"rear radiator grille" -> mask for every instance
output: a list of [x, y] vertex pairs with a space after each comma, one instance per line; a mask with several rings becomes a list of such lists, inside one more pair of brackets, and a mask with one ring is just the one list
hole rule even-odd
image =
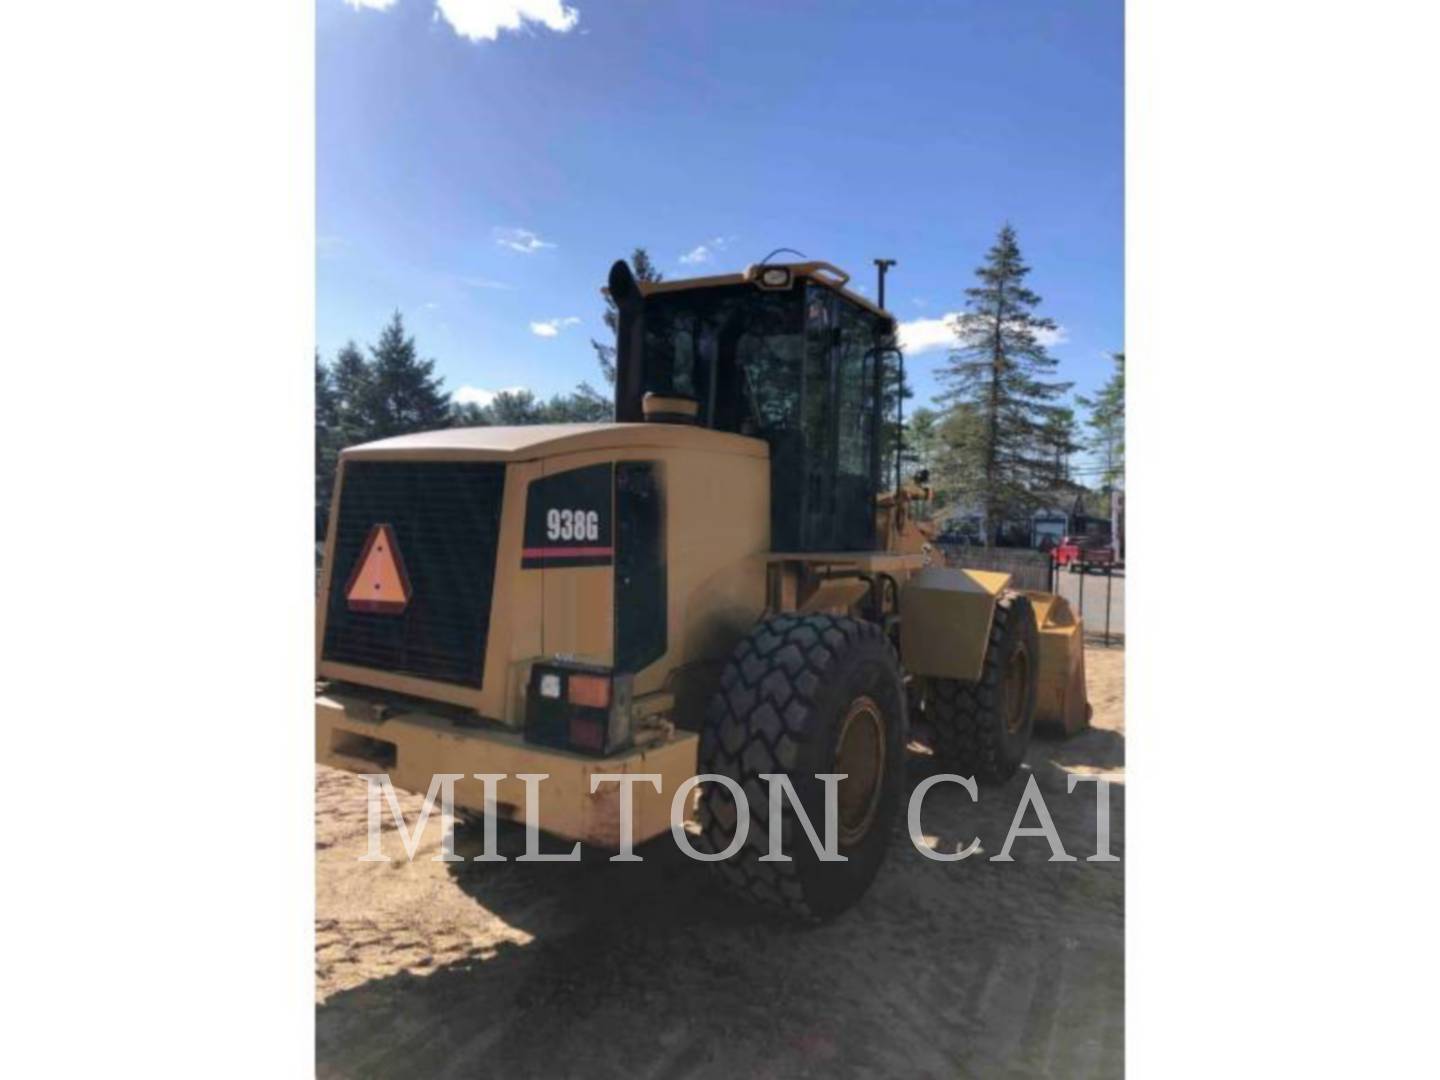
[[[323, 653], [326, 660], [477, 688], [481, 687], [493, 589], [505, 465], [496, 463], [361, 461], [345, 463], [340, 500]], [[351, 611], [345, 591], [373, 526], [389, 524], [412, 591], [402, 614]]]

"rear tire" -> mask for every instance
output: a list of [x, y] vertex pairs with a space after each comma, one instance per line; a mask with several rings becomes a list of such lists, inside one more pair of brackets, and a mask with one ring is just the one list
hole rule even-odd
[[[708, 708], [700, 749], [701, 771], [726, 776], [741, 785], [750, 823], [745, 843], [727, 860], [709, 863], [727, 886], [748, 899], [808, 919], [829, 919], [854, 904], [871, 884], [883, 860], [903, 798], [907, 718], [905, 695], [898, 660], [878, 625], [844, 617], [814, 614], [779, 616], [763, 620], [736, 646]], [[846, 773], [850, 779], [838, 782], [838, 852], [847, 862], [820, 861], [787, 796], [782, 799], [781, 839], [786, 862], [759, 861], [769, 850], [769, 784], [758, 777], [768, 773], [787, 774], [818, 837], [825, 837], [825, 790], [816, 773]], [[698, 850], [714, 855], [728, 848], [735, 836], [738, 808], [728, 788], [714, 781], [701, 785]]]
[[947, 766], [982, 783], [1001, 783], [1011, 778], [1023, 760], [1033, 731], [1038, 684], [1038, 633], [1030, 601], [1020, 593], [1006, 592], [997, 599], [981, 678], [978, 682], [938, 678], [927, 679], [926, 710], [934, 735], [936, 756]]

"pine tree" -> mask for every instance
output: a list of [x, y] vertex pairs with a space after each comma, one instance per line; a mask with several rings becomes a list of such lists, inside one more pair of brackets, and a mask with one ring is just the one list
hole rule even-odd
[[574, 393], [553, 395], [548, 401], [540, 401], [530, 390], [502, 391], [487, 405], [481, 406], [473, 402], [451, 404], [451, 426], [502, 426], [557, 423], [596, 422], [610, 419], [613, 412], [612, 404], [583, 382]]
[[1070, 458], [1084, 447], [1080, 440], [1074, 408], [1060, 407], [1054, 410], [1044, 422], [1037, 435], [1038, 449], [1037, 458], [1041, 464], [1035, 479], [1036, 490], [1061, 492], [1072, 486]]
[[1119, 484], [1123, 487], [1124, 461], [1125, 390], [1124, 379], [1125, 355], [1123, 351], [1111, 354], [1116, 370], [1095, 398], [1077, 397], [1077, 401], [1090, 411], [1086, 423], [1092, 433], [1089, 444], [1091, 450], [1099, 454], [1102, 464], [1102, 486], [1108, 488]]
[[383, 330], [377, 343], [371, 347], [370, 382], [363, 395], [361, 413], [368, 429], [367, 436], [373, 439], [445, 427], [450, 421], [450, 399], [441, 389], [443, 379], [434, 375], [435, 361], [418, 359], [414, 338], [407, 336], [398, 310]]
[[542, 422], [541, 408], [532, 392], [528, 390], [500, 391], [484, 408], [490, 424], [500, 426], [532, 425]]
[[449, 427], [468, 427], [489, 426], [491, 422], [484, 407], [474, 402], [455, 402], [452, 397]]
[[335, 399], [336, 421], [336, 441], [339, 448], [367, 441], [370, 434], [365, 410], [373, 380], [370, 366], [354, 342], [350, 340], [339, 351], [329, 373]]
[[[900, 402], [911, 400], [914, 392], [908, 378], [903, 372], [894, 352], [881, 355], [881, 419], [879, 435], [881, 450], [881, 471], [880, 484], [882, 491], [887, 489], [895, 482], [897, 453], [901, 453], [902, 483], [905, 478], [904, 473], [905, 467], [914, 463], [914, 458], [905, 435], [902, 452], [902, 440], [898, 438], [896, 421]], [[905, 434], [902, 427], [899, 434]]]
[[933, 502], [923, 511], [928, 518], [934, 507], [939, 505], [945, 494], [939, 468], [941, 458], [940, 425], [941, 415], [933, 409], [922, 406], [917, 408], [907, 417], [904, 429], [904, 457], [905, 475], [913, 477], [923, 473], [928, 477], [927, 483], [933, 493]]
[[937, 463], [939, 447], [939, 430], [940, 414], [930, 408], [922, 406], [913, 410], [905, 425], [906, 462], [912, 464], [918, 469], [934, 473]]
[[314, 356], [315, 370], [315, 464], [316, 538], [323, 538], [327, 521], [339, 448], [339, 417], [338, 402], [330, 372], [323, 362], [317, 349]]
[[972, 404], [962, 403], [941, 414], [937, 427], [937, 443], [935, 469], [938, 485], [945, 491], [945, 503], [955, 502], [953, 509], [968, 509], [983, 484], [984, 424], [980, 411]]
[[[618, 331], [618, 311], [614, 303], [607, 297], [606, 301], [607, 309], [603, 317], [611, 335], [611, 343], [604, 343], [592, 339], [591, 344], [595, 350], [603, 378], [608, 385], [613, 387], [616, 377], [615, 367], [616, 349], [613, 340]], [[663, 275], [655, 267], [645, 248], [637, 247], [632, 254], [630, 262], [635, 279], [643, 284], [663, 281]]]
[[582, 382], [573, 393], [566, 395], [556, 395], [546, 404], [547, 418], [545, 422], [557, 423], [566, 422], [601, 422], [613, 419], [614, 411], [613, 400], [601, 395], [587, 382]]
[[1070, 390], [1070, 384], [1045, 380], [1058, 364], [1047, 352], [1038, 335], [1056, 329], [1053, 320], [1034, 313], [1042, 299], [1023, 284], [1030, 268], [1024, 264], [1013, 227], [1006, 223], [976, 274], [980, 283], [966, 289], [966, 310], [957, 320], [958, 347], [951, 352], [949, 362], [937, 375], [950, 389], [937, 400], [969, 409], [971, 421], [955, 434], [977, 458], [965, 481], [973, 487], [964, 492], [978, 502], [985, 526], [986, 544], [993, 544], [1002, 521], [1022, 517], [1039, 504], [1032, 482], [1044, 465], [1037, 451], [1039, 435], [1059, 407], [1053, 403]]

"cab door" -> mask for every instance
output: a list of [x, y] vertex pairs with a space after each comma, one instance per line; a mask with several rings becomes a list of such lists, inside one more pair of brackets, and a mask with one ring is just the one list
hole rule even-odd
[[806, 285], [806, 329], [802, 408], [805, 451], [802, 522], [804, 550], [867, 550], [874, 546], [874, 502], [876, 491], [874, 448], [877, 386], [873, 317], [826, 287], [811, 282]]

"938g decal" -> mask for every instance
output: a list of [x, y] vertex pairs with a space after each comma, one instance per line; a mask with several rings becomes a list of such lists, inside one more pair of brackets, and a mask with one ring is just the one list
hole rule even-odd
[[576, 540], [599, 541], [599, 514], [597, 510], [569, 509], [552, 509], [546, 513], [546, 539], [551, 542]]
[[541, 477], [530, 484], [527, 496], [521, 568], [600, 566], [612, 564], [614, 555], [612, 519], [613, 466], [607, 463]]

